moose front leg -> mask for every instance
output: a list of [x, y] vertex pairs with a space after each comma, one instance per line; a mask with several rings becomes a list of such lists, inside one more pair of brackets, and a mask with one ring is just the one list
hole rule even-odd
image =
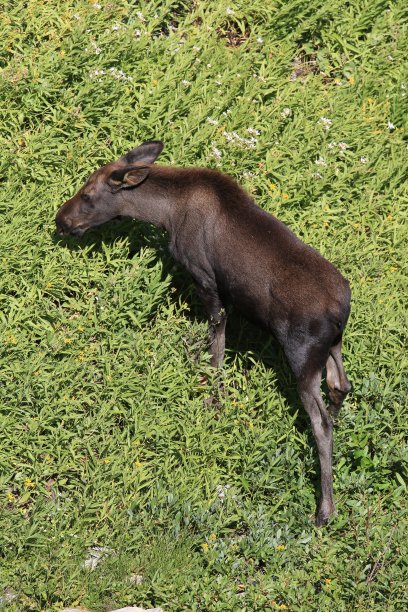
[[209, 350], [211, 357], [211, 365], [214, 367], [221, 367], [223, 363], [225, 350], [225, 331], [227, 318], [226, 311], [223, 305], [216, 289], [208, 289], [201, 286], [197, 285], [198, 294], [206, 310], [209, 321]]

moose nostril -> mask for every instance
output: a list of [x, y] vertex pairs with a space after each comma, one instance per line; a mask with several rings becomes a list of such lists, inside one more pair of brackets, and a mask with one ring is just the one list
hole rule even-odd
[[57, 230], [60, 235], [62, 235], [67, 232], [68, 232], [69, 228], [67, 223], [62, 217], [62, 216], [57, 215], [55, 219], [56, 227], [57, 225]]

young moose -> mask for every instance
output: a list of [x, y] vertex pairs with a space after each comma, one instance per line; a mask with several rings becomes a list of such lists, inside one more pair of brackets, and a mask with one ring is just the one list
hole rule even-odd
[[[80, 236], [87, 230], [119, 216], [125, 216], [149, 222], [166, 229], [170, 236], [170, 253], [190, 272], [209, 318], [210, 350], [212, 366], [222, 366], [225, 345], [226, 305], [231, 302], [245, 315], [271, 331], [281, 344], [296, 378], [301, 400], [310, 418], [318, 450], [321, 470], [321, 496], [316, 521], [318, 526], [324, 524], [335, 511], [332, 482], [332, 422], [329, 411], [335, 416], [351, 387], [343, 367], [341, 352], [342, 336], [350, 311], [350, 291], [348, 283], [333, 265], [296, 237], [282, 222], [256, 206], [251, 197], [230, 178], [214, 170], [157, 166], [153, 164], [162, 151], [163, 143], [159, 141], [148, 141], [93, 173], [77, 194], [60, 208], [56, 217], [59, 233]], [[331, 403], [327, 410], [320, 391], [322, 372], [325, 367]]]

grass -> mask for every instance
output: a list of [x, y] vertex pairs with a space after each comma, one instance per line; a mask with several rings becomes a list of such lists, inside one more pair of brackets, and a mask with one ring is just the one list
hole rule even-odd
[[[406, 400], [405, 305], [407, 138], [407, 15], [405, 1], [321, 0], [230, 2], [108, 2], [5, 0], [1, 19], [0, 62], [1, 301], [0, 400], [0, 591], [18, 594], [7, 610], [59, 610], [70, 604], [101, 611], [132, 604], [175, 610], [406, 610]], [[346, 368], [355, 388], [340, 414], [335, 434], [335, 492], [339, 514], [326, 529], [314, 529], [313, 519], [319, 482], [316, 455], [308, 423], [297, 398], [294, 381], [275, 342], [234, 315], [229, 321], [226, 369], [216, 375], [209, 369], [204, 315], [188, 279], [167, 255], [167, 237], [156, 228], [126, 221], [89, 233], [82, 241], [57, 239], [52, 221], [57, 210], [96, 167], [152, 137], [166, 141], [162, 163], [218, 167], [244, 184], [263, 208], [276, 215], [335, 264], [352, 283], [353, 301], [344, 350]], [[82, 566], [92, 545], [109, 549], [94, 571]], [[128, 579], [133, 573], [144, 577], [139, 585]]]

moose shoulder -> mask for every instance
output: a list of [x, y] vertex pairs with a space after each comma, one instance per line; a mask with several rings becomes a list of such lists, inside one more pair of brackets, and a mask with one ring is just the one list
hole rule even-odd
[[[61, 234], [81, 235], [87, 230], [119, 216], [125, 216], [149, 222], [166, 229], [170, 237], [170, 252], [190, 272], [209, 318], [211, 365], [220, 366], [223, 361], [225, 345], [226, 305], [231, 303], [249, 318], [257, 321], [273, 333], [281, 344], [296, 378], [300, 397], [310, 419], [318, 450], [321, 470], [321, 494], [316, 521], [321, 526], [335, 511], [332, 481], [332, 420], [329, 412], [336, 415], [351, 387], [344, 370], [341, 354], [341, 344], [350, 309], [350, 291], [348, 283], [334, 266], [293, 234], [283, 223], [257, 206], [246, 192], [232, 178], [209, 169], [166, 167], [153, 164], [164, 146], [160, 141], [148, 141], [93, 173], [76, 195], [61, 206], [56, 217], [57, 228]], [[325, 367], [331, 405], [326, 407], [320, 392], [322, 372]]]

